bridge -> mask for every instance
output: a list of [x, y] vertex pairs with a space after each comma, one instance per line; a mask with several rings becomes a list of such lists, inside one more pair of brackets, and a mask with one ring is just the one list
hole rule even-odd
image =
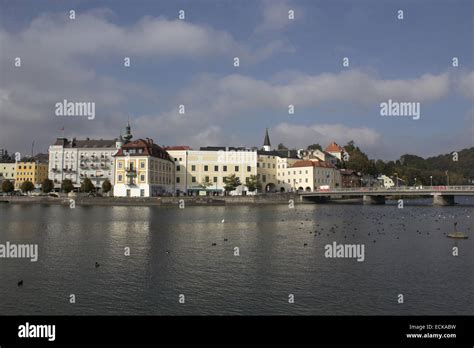
[[454, 196], [474, 196], [474, 185], [467, 185], [463, 186], [409, 186], [404, 186], [388, 188], [380, 187], [335, 188], [329, 189], [321, 189], [309, 192], [298, 192], [302, 201], [306, 200], [318, 202], [326, 202], [332, 198], [362, 197], [364, 204], [384, 204], [386, 197], [408, 197], [412, 196], [421, 197], [433, 197], [433, 205], [454, 205]]

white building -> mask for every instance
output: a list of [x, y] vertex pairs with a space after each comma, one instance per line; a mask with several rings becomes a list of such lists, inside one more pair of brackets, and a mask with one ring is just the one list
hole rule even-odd
[[108, 179], [113, 186], [114, 182], [114, 156], [123, 144], [129, 141], [132, 137], [130, 123], [128, 122], [124, 133], [118, 138], [110, 140], [105, 140], [101, 139], [97, 140], [87, 138], [84, 140], [62, 138], [58, 138], [54, 144], [49, 147], [49, 179], [53, 180], [56, 189], [60, 188], [61, 184], [64, 179], [70, 179], [76, 188], [80, 188], [81, 184], [85, 178], [89, 178], [96, 188], [101, 188], [103, 182]]
[[308, 191], [308, 192], [323, 188], [337, 188], [342, 186], [342, 181], [340, 173], [331, 163], [318, 161], [306, 160], [299, 160], [278, 170], [278, 186], [281, 191]]
[[393, 180], [389, 177], [385, 175], [380, 175], [377, 179], [383, 186], [385, 188], [390, 188], [395, 186], [395, 184]]
[[338, 160], [342, 160], [343, 156], [345, 152], [345, 149], [334, 142], [333, 142], [326, 147], [324, 152], [325, 152], [337, 158]]
[[58, 138], [54, 144], [49, 147], [49, 172], [48, 176], [54, 183], [56, 188], [59, 188], [64, 179], [70, 179], [76, 188], [80, 188], [81, 182], [88, 177], [97, 188], [101, 188], [102, 183], [107, 179], [113, 184], [114, 180], [114, 155], [123, 143], [120, 139], [106, 140], [95, 140], [87, 138], [84, 140]]
[[147, 138], [146, 140], [140, 139], [128, 142], [121, 147], [115, 155], [115, 182], [113, 192], [115, 197], [151, 197], [175, 193], [175, 169], [174, 162], [166, 151], [156, 144], [154, 144], [152, 139]]

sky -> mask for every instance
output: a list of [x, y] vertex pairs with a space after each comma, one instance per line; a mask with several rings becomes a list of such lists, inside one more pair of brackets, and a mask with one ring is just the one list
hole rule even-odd
[[[45, 152], [58, 136], [105, 139], [118, 137], [130, 118], [134, 138], [152, 138], [159, 145], [222, 146], [262, 146], [266, 127], [274, 148], [280, 143], [292, 148], [301, 148], [317, 142], [324, 146], [333, 141], [343, 145], [352, 140], [372, 158], [390, 160], [407, 153], [428, 157], [474, 146], [474, 0], [407, 0], [312, 1], [261, 0], [136, 0], [92, 1], [0, 0], [0, 149], [29, 154], [34, 140], [35, 152]], [[380, 116], [380, 104], [389, 100], [420, 103], [420, 118]], [[55, 115], [55, 105], [65, 99], [72, 102], [95, 102], [95, 118]], [[130, 67], [124, 66], [124, 57], [130, 57]], [[185, 114], [179, 114], [179, 105], [185, 105]], [[288, 105], [294, 105], [294, 115], [288, 112]], [[17, 57], [21, 58], [21, 66], [14, 66]], [[234, 57], [239, 57], [239, 67], [234, 66]], [[287, 18], [290, 10], [294, 11], [294, 19]], [[349, 66], [343, 66], [343, 58], [348, 58]], [[457, 58], [459, 66], [453, 66], [453, 57]], [[182, 9], [186, 18], [177, 18]], [[70, 18], [70, 10], [75, 11], [75, 19]]]

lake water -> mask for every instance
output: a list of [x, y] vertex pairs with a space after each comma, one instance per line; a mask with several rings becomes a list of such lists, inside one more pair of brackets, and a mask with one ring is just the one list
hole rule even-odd
[[[429, 200], [410, 201], [400, 210], [393, 201], [381, 206], [327, 204], [323, 205], [298, 205], [292, 210], [287, 205], [189, 207], [182, 209], [171, 207], [78, 206], [74, 209], [62, 206], [0, 204], [0, 243], [38, 243], [39, 256], [37, 263], [26, 259], [0, 259], [0, 315], [58, 314], [77, 315], [89, 314], [106, 315], [122, 314], [169, 315], [247, 314], [252, 315], [298, 315], [455, 314], [474, 315], [474, 273], [473, 198], [456, 198], [460, 205], [447, 207], [432, 207]], [[334, 243], [363, 244], [365, 248], [365, 259], [362, 263], [350, 258], [325, 258], [325, 245]], [[469, 234], [470, 239], [454, 241], [445, 235], [453, 230], [453, 221], [458, 221], [458, 229]], [[452, 256], [454, 246], [459, 246], [459, 256]], [[76, 296], [76, 304], [70, 304], [70, 293]], [[398, 304], [398, 294], [403, 294], [404, 303]], [[234, 247], [239, 247], [240, 256], [234, 256]], [[130, 248], [130, 256], [124, 256], [126, 247]], [[180, 294], [184, 295], [185, 304], [179, 302]], [[289, 294], [294, 295], [294, 303], [289, 303]], [[25, 281], [22, 287], [17, 286], [19, 279]]]

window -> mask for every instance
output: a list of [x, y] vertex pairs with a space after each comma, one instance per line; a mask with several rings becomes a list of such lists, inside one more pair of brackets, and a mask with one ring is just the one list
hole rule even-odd
[[223, 167], [223, 171], [226, 172], [227, 172], [227, 166], [224, 165]]
[[176, 183], [180, 183], [180, 177], [176, 177]]
[[266, 175], [262, 175], [262, 182], [266, 182]]
[[250, 172], [251, 170], [251, 166], [247, 166], [247, 171]]
[[193, 176], [192, 178], [192, 182], [195, 183], [196, 181], [196, 177]]
[[204, 167], [204, 171], [208, 171], [208, 165], [205, 165]]
[[145, 190], [144, 189], [140, 189], [140, 197], [144, 197], [145, 195]]
[[126, 192], [126, 196], [129, 197], [130, 197], [130, 189], [127, 189]]
[[209, 176], [205, 176], [205, 182], [208, 183], [209, 181]]
[[218, 166], [216, 166], [218, 165], [214, 166], [214, 171], [217, 172], [218, 172]]
[[140, 168], [144, 169], [145, 167], [145, 162], [140, 162]]
[[265, 163], [262, 163], [262, 168], [265, 168]]
[[239, 170], [239, 166], [235, 166], [235, 171], [238, 172]]
[[180, 171], [180, 167], [179, 164], [176, 168], [177, 171]]
[[145, 180], [145, 176], [146, 175], [142, 174], [140, 176], [140, 181], [144, 182]]
[[218, 178], [216, 177], [214, 177], [213, 180], [214, 183], [217, 183]]
[[121, 169], [123, 168], [123, 163], [122, 162], [118, 162], [118, 168]]
[[196, 166], [194, 165], [192, 165], [191, 169], [192, 171], [196, 171]]

